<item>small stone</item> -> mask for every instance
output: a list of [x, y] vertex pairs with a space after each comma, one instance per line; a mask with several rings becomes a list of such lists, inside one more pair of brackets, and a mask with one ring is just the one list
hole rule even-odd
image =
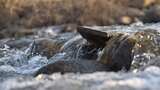
[[133, 22], [133, 18], [132, 18], [128, 16], [122, 16], [119, 21], [120, 24], [128, 25], [132, 23]]

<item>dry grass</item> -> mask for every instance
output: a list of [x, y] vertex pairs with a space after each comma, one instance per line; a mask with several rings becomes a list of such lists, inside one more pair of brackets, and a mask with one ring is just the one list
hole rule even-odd
[[[139, 16], [143, 14], [140, 10], [143, 6], [143, 2], [136, 6], [135, 5], [133, 1], [136, 1], [134, 0], [0, 0], [0, 28], [5, 27], [16, 25], [30, 28], [37, 27], [46, 26], [56, 24], [60, 24], [73, 23], [83, 25], [106, 25], [115, 24], [119, 23], [118, 19], [124, 16], [130, 16], [135, 17]], [[144, 1], [142, 0], [136, 0], [139, 1]], [[133, 7], [137, 7], [136, 9]]]

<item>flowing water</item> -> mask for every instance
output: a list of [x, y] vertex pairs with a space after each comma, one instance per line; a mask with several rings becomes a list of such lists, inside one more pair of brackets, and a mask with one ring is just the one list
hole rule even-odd
[[[71, 58], [80, 59], [84, 52], [83, 53], [82, 46], [84, 42], [86, 42], [80, 35], [73, 33], [65, 33], [59, 37], [57, 36], [60, 34], [55, 34], [55, 32], [51, 32], [49, 28], [47, 33], [56, 37], [52, 38], [59, 41], [61, 41], [61, 39], [64, 44], [61, 48], [61, 52], [57, 53], [52, 57], [51, 58], [47, 58], [46, 56], [36, 54], [35, 56], [32, 52], [34, 41], [34, 40], [26, 47], [20, 49], [18, 48], [11, 48], [8, 44], [4, 44], [2, 48], [0, 48], [0, 80], [1, 86], [0, 84], [1, 89], [6, 90], [23, 90], [21, 89], [30, 90], [51, 90], [55, 88], [56, 89], [66, 90], [68, 89], [73, 90], [77, 90], [81, 89], [86, 90], [103, 90], [109, 88], [107, 89], [120, 90], [117, 88], [124, 89], [128, 89], [132, 90], [136, 88], [141, 89], [151, 89], [155, 90], [159, 88], [160, 80], [160, 68], [156, 66], [154, 67], [144, 68], [146, 69], [141, 70], [141, 67], [145, 66], [148, 62], [155, 58], [159, 57], [160, 52], [159, 51], [155, 52], [155, 51], [150, 48], [152, 48], [156, 49], [160, 47], [160, 35], [158, 34], [154, 36], [156, 36], [153, 41], [157, 42], [155, 44], [149, 48], [147, 46], [148, 51], [141, 52], [136, 49], [134, 49], [138, 51], [135, 54], [133, 62], [131, 71], [127, 72], [127, 73], [122, 71], [116, 73], [110, 72], [100, 72], [92, 74], [80, 75], [82, 74], [65, 74], [67, 75], [54, 74], [50, 76], [45, 76], [45, 75], [38, 80], [36, 80], [38, 79], [33, 77], [33, 75], [39, 68], [52, 62], [52, 63], [58, 60]], [[100, 30], [110, 32], [117, 32], [134, 33], [139, 31], [148, 30], [159, 32], [160, 32], [160, 23], [155, 23], [157, 24], [134, 25], [128, 26], [106, 26], [102, 27], [98, 26], [91, 27], [98, 30]], [[51, 38], [44, 35], [40, 35], [39, 37], [37, 33], [36, 38], [43, 37]], [[94, 52], [94, 48], [93, 50], [87, 52]], [[63, 78], [65, 79], [63, 83], [60, 82], [64, 79]], [[116, 86], [114, 85], [118, 85], [117, 87], [113, 87], [111, 86]], [[106, 85], [109, 87], [104, 87], [104, 85]], [[151, 87], [152, 82], [154, 85]], [[98, 50], [97, 53], [98, 54], [100, 50]], [[135, 86], [134, 83], [138, 83]], [[70, 87], [73, 85], [75, 87]], [[54, 38], [57, 37], [59, 38]], [[44, 83], [46, 82], [47, 84]]]

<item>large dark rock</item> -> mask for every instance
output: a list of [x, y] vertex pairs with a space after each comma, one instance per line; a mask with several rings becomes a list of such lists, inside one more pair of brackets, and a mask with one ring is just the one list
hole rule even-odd
[[88, 28], [83, 27], [79, 27], [78, 30], [83, 37], [88, 41], [97, 45], [100, 46], [104, 47], [104, 48], [101, 53], [98, 59], [99, 62], [106, 65], [107, 66], [113, 71], [117, 71], [122, 69], [123, 67], [127, 70], [129, 70], [133, 59], [132, 47], [133, 48], [136, 42], [136, 40], [132, 37], [129, 36], [124, 33], [111, 32], [109, 33], [96, 30]]
[[36, 72], [35, 76], [39, 75], [40, 74], [50, 74], [54, 73], [59, 72], [63, 74], [64, 73], [70, 72], [75, 73], [92, 73], [98, 71], [109, 71], [109, 67], [108, 69], [107, 66], [99, 63], [97, 61], [85, 60], [69, 60], [67, 61], [63, 60], [59, 60], [59, 61], [49, 64], [43, 67]]
[[133, 59], [133, 55], [132, 50], [136, 42], [134, 38], [133, 40], [133, 38], [128, 36], [128, 35], [121, 34], [117, 34], [117, 36], [113, 36], [107, 43], [106, 41], [106, 45], [102, 51], [99, 57], [98, 61], [104, 64], [105, 64], [110, 67], [111, 70], [116, 71], [120, 70], [124, 68], [124, 69], [129, 70]]

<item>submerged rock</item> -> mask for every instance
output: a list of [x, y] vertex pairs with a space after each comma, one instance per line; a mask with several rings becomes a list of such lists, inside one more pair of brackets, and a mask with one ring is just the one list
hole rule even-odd
[[35, 54], [36, 55], [37, 54], [41, 54], [39, 55], [45, 56], [49, 58], [53, 56], [55, 54], [59, 52], [62, 45], [61, 43], [55, 40], [44, 38], [39, 38], [41, 39], [36, 39], [33, 43], [31, 47], [32, 47], [31, 53], [34, 55]]

